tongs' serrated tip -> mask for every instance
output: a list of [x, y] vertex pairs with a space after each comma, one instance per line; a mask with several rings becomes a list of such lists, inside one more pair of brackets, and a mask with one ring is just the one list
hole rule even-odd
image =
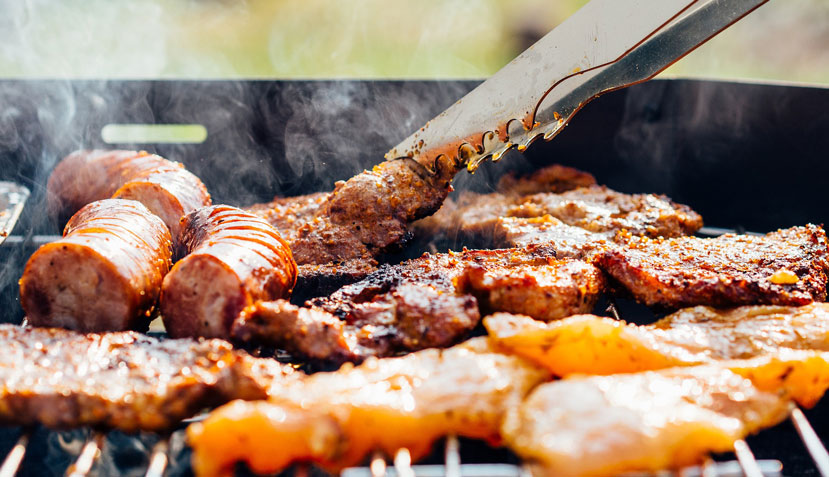
[[[513, 146], [523, 152], [539, 135], [550, 141], [586, 103], [602, 94], [648, 80], [697, 47], [768, 0], [593, 0], [494, 75], [395, 147], [386, 156], [387, 160], [410, 158], [434, 174], [447, 172], [439, 166], [453, 167], [453, 174], [464, 168], [473, 173], [486, 158], [497, 160]], [[641, 15], [630, 12], [648, 12]]]

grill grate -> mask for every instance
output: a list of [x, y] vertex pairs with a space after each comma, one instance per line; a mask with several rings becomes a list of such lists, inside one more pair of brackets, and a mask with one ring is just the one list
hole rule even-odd
[[[404, 448], [398, 450], [393, 457], [389, 467], [386, 456], [379, 452], [374, 452], [367, 467], [356, 467], [344, 469], [340, 477], [530, 477], [531, 473], [526, 466], [507, 463], [462, 463], [459, 438], [451, 434], [445, 441], [442, 464], [413, 465], [409, 450]], [[629, 473], [627, 477], [674, 475], [682, 477], [773, 477], [782, 475], [783, 465], [779, 460], [767, 459], [757, 460], [746, 441], [741, 439], [734, 443], [734, 454], [737, 460], [715, 461], [709, 457], [701, 466], [686, 467], [675, 472], [665, 471], [654, 473]], [[829, 453], [802, 410], [792, 404], [790, 418], [816, 469], [822, 477], [829, 477]], [[90, 432], [77, 457], [67, 470], [66, 475], [72, 477], [83, 477], [89, 475], [102, 453], [106, 434], [98, 431]], [[0, 466], [0, 477], [14, 477], [20, 469], [34, 432], [33, 428], [24, 428]], [[170, 435], [161, 439], [153, 446], [144, 477], [164, 477], [170, 463]], [[700, 235], [712, 237], [728, 233], [752, 233], [736, 229], [704, 228], [699, 231]], [[617, 320], [622, 319], [618, 304], [609, 297], [606, 311]], [[307, 477], [310, 473], [307, 465], [301, 464], [293, 469], [293, 477]], [[184, 426], [204, 418], [198, 417], [182, 421]], [[49, 242], [57, 237], [41, 236], [40, 241]], [[11, 236], [9, 242], [15, 242], [20, 238]]]

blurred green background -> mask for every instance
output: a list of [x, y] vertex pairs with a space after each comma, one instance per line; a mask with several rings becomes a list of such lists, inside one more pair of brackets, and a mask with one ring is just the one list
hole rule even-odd
[[[100, 78], [477, 78], [489, 76], [534, 41], [580, 7], [586, 0], [421, 0], [417, 1], [373, 0], [239, 0], [143, 0], [129, 1], [97, 0], [0, 0], [0, 73], [1, 77]], [[746, 78], [829, 84], [829, 0], [773, 0], [672, 67], [666, 74], [713, 78]]]

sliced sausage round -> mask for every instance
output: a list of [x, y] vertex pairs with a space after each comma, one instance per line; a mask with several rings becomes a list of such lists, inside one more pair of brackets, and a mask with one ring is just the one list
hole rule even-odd
[[244, 307], [260, 300], [272, 300], [289, 297], [297, 279], [297, 268], [288, 245], [274, 228], [263, 219], [234, 207], [219, 205], [201, 209], [182, 218], [182, 232], [179, 243], [184, 256], [164, 279], [161, 300], [162, 317], [168, 333], [173, 337], [198, 336], [228, 338], [232, 323]]
[[131, 330], [145, 330], [152, 318], [163, 278], [171, 266], [172, 243], [169, 230], [160, 219], [139, 202], [119, 199], [107, 199], [88, 204], [75, 214], [69, 221], [60, 240], [42, 246], [29, 258], [20, 281], [21, 304], [31, 325], [61, 327], [86, 332]]
[[161, 218], [170, 229], [174, 239], [178, 237], [181, 217], [211, 203], [210, 195], [200, 179], [185, 169], [183, 165], [143, 151], [111, 151], [94, 150], [74, 152], [62, 160], [52, 172], [47, 185], [49, 212], [61, 222], [90, 202], [107, 198], [119, 198], [137, 200]]

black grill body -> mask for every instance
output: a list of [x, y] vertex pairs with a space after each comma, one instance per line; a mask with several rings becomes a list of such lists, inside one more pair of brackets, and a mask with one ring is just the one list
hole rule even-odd
[[[42, 239], [37, 236], [60, 234], [45, 214], [45, 184], [52, 167], [62, 157], [76, 148], [141, 148], [181, 162], [204, 180], [216, 203], [243, 205], [271, 199], [275, 195], [293, 195], [331, 189], [332, 185], [380, 161], [388, 149], [478, 84], [474, 81], [112, 81], [0, 80], [0, 180], [12, 180], [28, 186], [33, 193], [13, 234], [0, 248], [0, 303], [3, 322], [21, 322], [17, 282], [26, 260]], [[762, 232], [805, 223], [829, 224], [829, 88], [819, 87], [679, 79], [653, 81], [608, 94], [588, 104], [552, 142], [537, 141], [524, 155], [512, 151], [498, 164], [487, 163], [474, 175], [460, 174], [455, 187], [488, 191], [500, 175], [509, 170], [527, 171], [554, 162], [588, 170], [602, 183], [620, 191], [662, 193], [701, 212], [707, 226]], [[86, 430], [58, 433], [39, 429], [34, 432], [20, 475], [61, 475], [88, 434]], [[209, 132], [202, 144], [105, 144], [100, 133], [105, 124], [203, 124]], [[758, 458], [782, 460], [785, 475], [814, 475], [813, 465], [789, 422], [747, 440]], [[101, 475], [143, 475], [149, 451], [158, 437], [149, 435], [133, 437], [110, 432], [96, 468]], [[463, 462], [496, 462], [515, 461], [508, 453], [472, 443], [463, 443]], [[180, 433], [172, 439], [168, 475], [188, 475], [187, 454]], [[829, 439], [829, 403], [806, 413], [819, 434]], [[0, 429], [0, 453], [11, 448], [19, 429]], [[637, 305], [620, 303], [623, 317], [632, 321], [646, 321]]]

